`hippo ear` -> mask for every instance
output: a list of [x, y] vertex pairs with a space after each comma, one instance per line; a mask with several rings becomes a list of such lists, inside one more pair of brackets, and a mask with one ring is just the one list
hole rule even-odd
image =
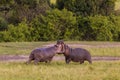
[[68, 45], [65, 44], [65, 46], [64, 44], [65, 50], [69, 49]]
[[57, 47], [59, 46], [55, 45], [53, 46]]
[[58, 39], [57, 44], [63, 44], [65, 42], [63, 40], [59, 40]]
[[61, 44], [64, 44], [64, 42], [65, 41], [61, 40]]

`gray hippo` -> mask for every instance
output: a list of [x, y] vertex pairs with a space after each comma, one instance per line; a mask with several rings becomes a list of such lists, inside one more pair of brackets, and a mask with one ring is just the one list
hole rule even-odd
[[54, 57], [56, 53], [61, 53], [62, 49], [62, 48], [61, 44], [57, 44], [55, 45], [50, 47], [44, 48], [42, 48], [34, 49], [29, 56], [29, 61], [28, 59], [27, 64], [31, 62], [33, 59], [34, 61], [35, 62], [33, 63], [38, 64], [38, 62], [47, 62], [45, 63], [50, 62], [51, 62], [52, 58]]
[[91, 65], [92, 62], [90, 53], [86, 50], [81, 48], [75, 48], [73, 49], [68, 46], [69, 45], [63, 44], [65, 43], [61, 40], [57, 41], [57, 44], [61, 44], [63, 47], [62, 46], [63, 50], [63, 53], [65, 57], [65, 60], [67, 64], [71, 61], [76, 62], [80, 62], [80, 64], [84, 63], [84, 61], [88, 61]]

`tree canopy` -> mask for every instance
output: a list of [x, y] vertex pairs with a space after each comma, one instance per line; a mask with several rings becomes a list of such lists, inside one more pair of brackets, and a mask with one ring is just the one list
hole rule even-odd
[[100, 41], [120, 41], [120, 15], [116, 15], [115, 10], [115, 1], [117, 0], [56, 0], [56, 3], [52, 4], [50, 2], [52, 1], [48, 0], [1, 0], [0, 3], [0, 42], [19, 41], [48, 41], [61, 39], [68, 40], [90, 40], [95, 41], [93, 40]]

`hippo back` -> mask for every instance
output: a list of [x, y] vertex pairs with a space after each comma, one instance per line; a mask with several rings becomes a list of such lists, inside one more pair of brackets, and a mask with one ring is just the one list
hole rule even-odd
[[86, 50], [82, 48], [76, 48], [72, 50], [71, 55], [74, 56], [80, 57], [84, 58], [85, 56], [85, 58], [90, 56], [90, 53]]
[[33, 49], [33, 53], [34, 53], [40, 56], [46, 57], [50, 56], [54, 56], [56, 52], [54, 47], [51, 47], [47, 48], [38, 48], [34, 50]]

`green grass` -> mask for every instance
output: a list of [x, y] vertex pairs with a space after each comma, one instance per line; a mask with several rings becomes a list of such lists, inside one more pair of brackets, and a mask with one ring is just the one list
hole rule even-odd
[[39, 47], [46, 47], [43, 45], [51, 44], [49, 43], [54, 44], [53, 42], [8, 42], [6, 43], [0, 43], [0, 54], [16, 54], [14, 55], [19, 54], [30, 54], [31, 50], [32, 50]]
[[90, 50], [90, 53], [94, 56], [112, 56], [117, 57], [115, 56], [120, 56], [120, 48], [113, 48], [115, 47], [111, 48], [107, 47], [109, 48], [86, 48], [89, 52]]
[[[120, 56], [120, 42], [99, 42], [93, 41], [89, 42], [83, 41], [85, 42], [75, 41], [76, 42], [69, 41], [71, 42], [66, 42], [68, 45], [69, 43], [72, 48], [78, 48], [78, 47], [87, 49], [92, 55], [93, 56]], [[75, 44], [77, 45], [74, 45]]]
[[40, 65], [35, 65], [31, 64], [27, 65], [23, 63], [19, 63], [11, 62], [12, 63], [4, 62], [0, 62], [0, 80], [120, 80], [120, 75], [119, 77], [120, 71], [120, 61], [111, 62], [107, 62], [101, 61], [102, 62], [97, 61], [99, 62], [93, 62], [93, 64], [91, 65], [86, 62], [86, 63], [81, 65], [78, 63], [71, 63], [68, 65], [63, 62], [53, 62], [49, 64], [41, 63], [38, 64]]
[[[90, 50], [91, 55], [94, 56], [120, 56], [120, 42], [93, 42], [95, 41], [91, 42], [87, 42], [81, 41], [83, 42], [79, 41], [66, 41], [64, 42], [70, 46], [70, 47], [75, 48], [84, 48], [88, 50], [89, 52]], [[0, 55], [6, 54], [15, 55], [19, 55], [23, 54], [21, 55], [26, 55], [30, 54], [31, 51], [36, 48], [45, 47], [48, 45], [54, 44], [57, 42], [10, 42], [6, 43], [0, 43]]]

